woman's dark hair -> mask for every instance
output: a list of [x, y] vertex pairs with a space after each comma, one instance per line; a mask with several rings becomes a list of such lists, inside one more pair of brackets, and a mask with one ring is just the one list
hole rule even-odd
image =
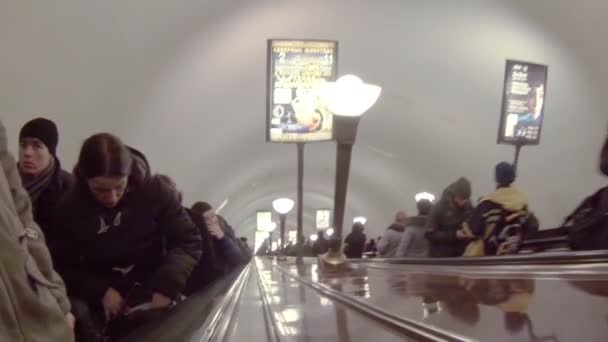
[[133, 185], [140, 185], [144, 181], [143, 176], [138, 172], [134, 172], [135, 165], [132, 154], [119, 138], [109, 133], [100, 133], [92, 136], [85, 140], [81, 149], [78, 161], [74, 169], [74, 175], [79, 183], [84, 183], [88, 179], [98, 177], [129, 177], [129, 182]]

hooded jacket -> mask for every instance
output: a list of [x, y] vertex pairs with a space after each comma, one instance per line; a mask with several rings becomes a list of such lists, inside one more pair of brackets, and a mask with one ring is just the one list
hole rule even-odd
[[54, 235], [63, 237], [56, 244], [56, 256], [60, 270], [66, 281], [70, 294], [83, 299], [90, 305], [99, 306], [107, 288], [114, 288], [125, 297], [136, 283], [141, 283], [147, 291], [160, 293], [170, 298], [176, 298], [183, 289], [201, 254], [201, 235], [183, 208], [174, 189], [158, 178], [150, 175], [149, 167], [143, 154], [131, 148], [135, 160], [136, 172], [143, 176], [143, 184], [130, 185], [117, 207], [111, 209], [105, 208], [98, 203], [85, 185], [78, 183], [74, 191], [68, 195], [62, 204], [53, 223]]
[[467, 203], [464, 207], [458, 208], [452, 205], [451, 198], [456, 195], [465, 198], [469, 198], [471, 194], [471, 186], [469, 181], [465, 178], [461, 178], [448, 186], [443, 192], [440, 201], [434, 206], [428, 219], [426, 236], [430, 243], [429, 255], [432, 257], [454, 257], [461, 256], [466, 246], [466, 242], [461, 241], [457, 239], [456, 234], [470, 214], [472, 210], [471, 205]]
[[427, 220], [427, 216], [416, 216], [410, 218], [408, 223], [404, 231], [395, 256], [398, 257], [427, 257], [429, 252], [429, 243], [425, 236], [425, 228]]
[[377, 247], [379, 256], [385, 258], [391, 258], [397, 256], [397, 250], [401, 242], [405, 227], [404, 225], [393, 223], [385, 232]]
[[[499, 188], [493, 193], [482, 199], [464, 226], [464, 232], [470, 236], [485, 241], [485, 255], [505, 254], [501, 252], [508, 245], [503, 245], [509, 237], [516, 235], [522, 237], [526, 233], [525, 229], [530, 216], [527, 209], [528, 203], [526, 195], [512, 186]], [[502, 231], [509, 228], [509, 231]]]
[[71, 310], [63, 282], [53, 268], [50, 255], [46, 246], [44, 236], [32, 217], [31, 204], [27, 192], [23, 189], [15, 160], [7, 150], [7, 138], [4, 126], [0, 122], [0, 161], [3, 169], [0, 175], [0, 332], [0, 341], [25, 341], [32, 342], [73, 341], [73, 334], [67, 323], [65, 315]]

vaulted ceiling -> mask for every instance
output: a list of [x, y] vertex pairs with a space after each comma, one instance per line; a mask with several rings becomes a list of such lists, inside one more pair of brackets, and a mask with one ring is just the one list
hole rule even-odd
[[[271, 201], [280, 196], [296, 197], [296, 146], [265, 143], [265, 105], [266, 39], [275, 37], [336, 39], [340, 42], [339, 73], [353, 73], [384, 88], [380, 100], [362, 119], [353, 155], [346, 221], [358, 215], [367, 216], [370, 235], [381, 234], [399, 208], [413, 212], [415, 192], [425, 190], [439, 194], [445, 185], [462, 175], [472, 180], [476, 197], [493, 190], [492, 168], [497, 161], [513, 159], [513, 148], [495, 144], [498, 123], [505, 58], [523, 59], [550, 65], [542, 144], [523, 149], [518, 186], [526, 191], [544, 227], [557, 225], [582, 197], [606, 183], [597, 173], [597, 153], [605, 133], [608, 83], [606, 1], [530, 0], [497, 1], [399, 0], [367, 1], [362, 0], [306, 1], [254, 0], [246, 1], [226, 0], [36, 1], [3, 2], [0, 7], [0, 116], [9, 129], [15, 149], [18, 129], [27, 119], [42, 115], [55, 120], [61, 129], [60, 156], [67, 169], [73, 167], [81, 142], [92, 132], [111, 131], [146, 153], [155, 171], [171, 175], [184, 191], [187, 204], [200, 199], [216, 204], [229, 199], [223, 213], [241, 234], [253, 234], [256, 209], [271, 209]], [[314, 209], [333, 207], [335, 143], [307, 144], [305, 154], [304, 213], [305, 230], [313, 232]], [[289, 215], [288, 224], [295, 227], [295, 214]]]

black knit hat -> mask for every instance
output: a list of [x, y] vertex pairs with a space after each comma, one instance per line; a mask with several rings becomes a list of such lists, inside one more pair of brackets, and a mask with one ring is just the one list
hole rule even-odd
[[58, 143], [58, 131], [57, 127], [53, 121], [43, 118], [36, 118], [26, 123], [22, 128], [20, 132], [19, 139], [20, 141], [26, 138], [34, 138], [38, 139], [44, 143], [48, 149], [51, 155], [55, 156]]
[[508, 186], [512, 184], [515, 180], [516, 176], [515, 171], [513, 165], [507, 162], [502, 162], [497, 164], [495, 168], [495, 179], [497, 184], [504, 186]]

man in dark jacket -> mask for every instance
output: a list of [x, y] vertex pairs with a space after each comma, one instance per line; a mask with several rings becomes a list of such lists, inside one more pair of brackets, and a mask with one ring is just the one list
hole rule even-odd
[[188, 212], [191, 218], [201, 233], [203, 254], [200, 261], [192, 273], [186, 287], [186, 293], [190, 294], [206, 287], [216, 280], [233, 270], [239, 265], [248, 260], [248, 256], [243, 255], [236, 239], [234, 231], [223, 217], [216, 214], [211, 205], [205, 202], [196, 202]]
[[[564, 226], [568, 229], [569, 235], [570, 247], [575, 250], [591, 250], [608, 249], [608, 187], [604, 187], [585, 199], [566, 219]], [[600, 156], [600, 170], [603, 174], [608, 176], [608, 139], [607, 137]]]
[[42, 118], [37, 118], [26, 123], [22, 128], [19, 135], [19, 173], [24, 187], [27, 191], [32, 202], [34, 218], [43, 231], [48, 235], [48, 227], [58, 204], [66, 194], [73, 188], [74, 182], [73, 176], [61, 168], [60, 162], [56, 154], [59, 136], [55, 123], [50, 120]]
[[471, 183], [465, 178], [460, 178], [445, 189], [440, 200], [434, 207], [427, 223], [427, 229], [426, 236], [430, 243], [430, 251], [429, 255], [432, 257], [453, 257], [462, 256], [468, 240], [471, 240], [463, 235], [458, 233], [465, 221], [471, 213], [472, 207], [470, 203], [471, 189]]
[[427, 257], [429, 252], [429, 243], [425, 236], [425, 230], [428, 218], [433, 206], [431, 201], [424, 199], [417, 201], [418, 215], [410, 218], [407, 223], [396, 253], [396, 257]]
[[495, 166], [496, 191], [481, 200], [463, 227], [462, 234], [476, 240], [483, 241], [484, 248], [483, 255], [496, 255], [511, 254], [517, 252], [521, 241], [528, 231], [538, 228], [529, 226], [537, 222], [528, 210], [528, 204], [525, 194], [512, 186], [516, 176], [514, 167], [510, 163], [502, 162]]

